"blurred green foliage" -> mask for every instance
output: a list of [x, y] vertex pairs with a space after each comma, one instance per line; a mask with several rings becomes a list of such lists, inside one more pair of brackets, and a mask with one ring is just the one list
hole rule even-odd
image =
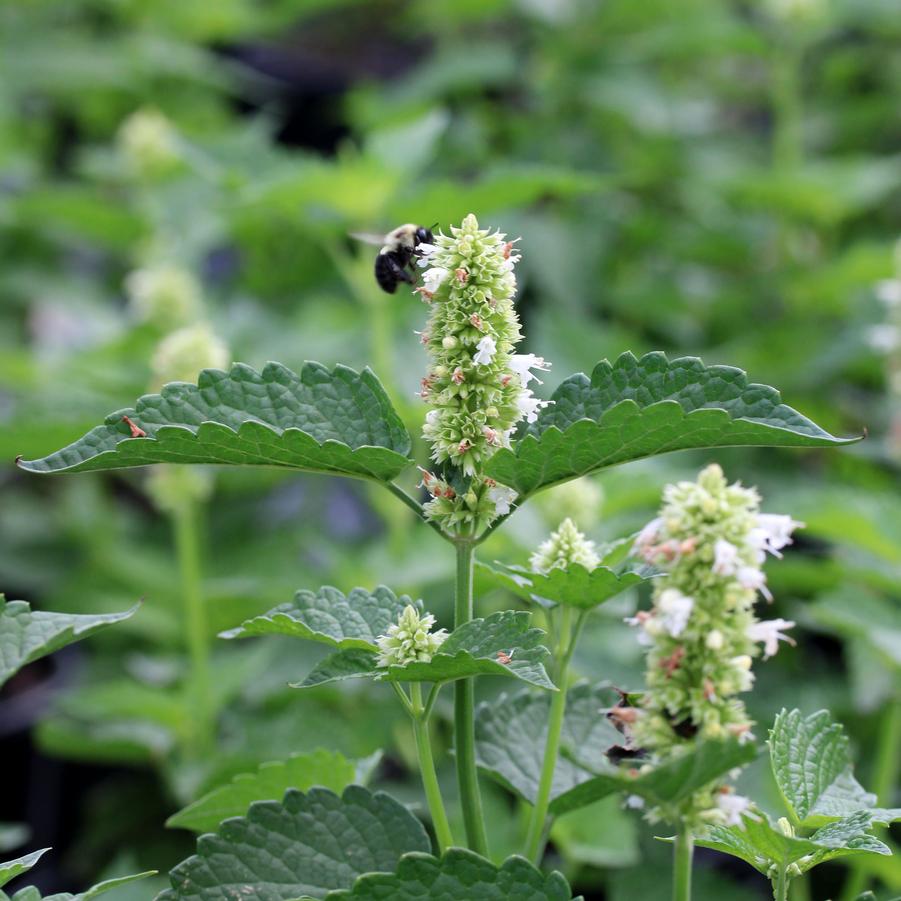
[[[853, 734], [868, 785], [878, 781], [880, 724], [901, 706], [901, 494], [901, 387], [890, 341], [873, 341], [888, 314], [875, 286], [898, 275], [894, 246], [901, 230], [901, 20], [893, 0], [686, 0], [676, 8], [662, 0], [459, 0], [289, 0], [188, 3], [171, 0], [34, 0], [0, 7], [0, 457], [39, 456], [68, 442], [152, 386], [156, 346], [174, 327], [206, 321], [239, 361], [372, 365], [414, 434], [422, 417], [414, 394], [426, 359], [415, 334], [426, 314], [415, 297], [381, 295], [371, 278], [372, 251], [347, 239], [350, 230], [382, 232], [404, 220], [446, 226], [473, 210], [482, 222], [523, 237], [520, 306], [529, 348], [554, 362], [545, 388], [604, 357], [656, 349], [741, 366], [836, 435], [869, 431], [869, 441], [841, 452], [726, 451], [717, 455], [730, 477], [761, 486], [770, 509], [807, 521], [798, 546], [771, 572], [776, 614], [802, 622], [798, 647], [766, 665], [750, 701], [762, 734], [779, 707], [830, 708]], [[324, 744], [355, 758], [386, 749], [380, 780], [419, 804], [407, 724], [383, 693], [356, 686], [301, 695], [285, 688], [310, 668], [315, 652], [277, 641], [213, 647], [213, 704], [218, 715], [216, 754], [192, 758], [181, 589], [169, 523], [144, 472], [43, 481], [9, 467], [0, 470], [0, 587], [47, 610], [109, 613], [146, 596], [140, 615], [79, 651], [77, 673], [35, 730], [45, 753], [127, 766], [84, 798], [68, 865], [83, 879], [177, 861], [191, 839], [161, 829], [165, 816], [244, 769]], [[357, 483], [249, 470], [215, 475], [203, 504], [203, 591], [210, 636], [291, 597], [297, 587], [390, 585], [448, 613], [452, 561], [431, 533]], [[664, 482], [690, 472], [707, 458], [686, 453], [608, 473], [593, 486], [564, 486], [536, 499], [484, 551], [518, 564], [561, 517], [574, 512], [599, 540], [625, 535], [651, 517]], [[611, 899], [655, 897], [661, 855], [640, 819], [606, 803], [559, 821], [552, 848], [576, 888]], [[581, 675], [639, 688], [641, 657], [621, 622], [637, 601], [628, 596], [593, 620], [576, 658]], [[720, 860], [699, 860], [698, 898], [753, 897]], [[507, 796], [493, 789], [486, 798], [498, 856], [524, 827]], [[176, 270], [175, 298], [148, 302], [133, 274]], [[898, 857], [872, 864], [885, 892], [901, 890]], [[829, 864], [810, 896], [838, 895], [843, 869]], [[478, 604], [483, 615], [507, 603], [485, 583]], [[900, 802], [895, 776], [882, 789]], [[118, 828], [90, 826], [110, 816]]]

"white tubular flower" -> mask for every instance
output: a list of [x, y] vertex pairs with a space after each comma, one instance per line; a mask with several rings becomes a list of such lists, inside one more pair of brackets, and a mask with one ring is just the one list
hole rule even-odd
[[521, 417], [529, 423], [537, 422], [538, 411], [549, 405], [548, 401], [541, 400], [535, 397], [529, 389], [523, 389], [516, 397], [516, 407]]
[[795, 529], [803, 527], [804, 523], [793, 520], [791, 516], [780, 514], [757, 514], [757, 526], [751, 543], [758, 546], [760, 550], [767, 551], [777, 557], [781, 557], [780, 550], [793, 542], [792, 534]]
[[793, 628], [796, 624], [792, 621], [779, 618], [774, 620], [754, 622], [747, 630], [747, 637], [754, 642], [762, 642], [764, 646], [764, 660], [774, 657], [778, 650], [778, 642], [781, 640], [793, 645], [797, 644], [790, 636], [783, 634], [783, 630]]
[[473, 357], [473, 362], [481, 366], [490, 365], [497, 351], [497, 344], [495, 339], [491, 335], [487, 335], [479, 341], [477, 348], [477, 352]]
[[376, 640], [379, 651], [377, 667], [402, 666], [415, 662], [429, 662], [448, 636], [447, 630], [441, 629], [434, 633], [430, 631], [435, 623], [435, 617], [431, 614], [423, 614], [412, 605], [407, 605], [399, 616], [397, 624], [389, 626], [386, 634], [379, 636]]
[[730, 542], [723, 539], [717, 539], [714, 545], [714, 561], [712, 569], [713, 573], [724, 576], [730, 576], [735, 574], [738, 563], [738, 548]]
[[509, 369], [516, 374], [519, 379], [522, 386], [527, 387], [530, 381], [534, 380], [540, 384], [544, 383], [531, 372], [532, 368], [542, 371], [548, 371], [551, 365], [542, 358], [533, 354], [515, 354], [511, 356], [509, 363]]
[[497, 515], [505, 515], [509, 513], [511, 509], [511, 505], [517, 498], [517, 492], [507, 486], [496, 484], [489, 487], [487, 494], [490, 501], [494, 503], [495, 507], [495, 511]]
[[693, 598], [684, 595], [676, 588], [667, 588], [659, 595], [657, 607], [660, 623], [670, 636], [677, 637], [682, 634], [689, 620], [694, 604]]
[[724, 826], [743, 826], [742, 817], [751, 810], [753, 802], [748, 798], [729, 791], [723, 791], [718, 794], [716, 800], [716, 811], [719, 815], [714, 818]]
[[751, 566], [740, 566], [735, 574], [737, 581], [743, 588], [754, 591], [760, 591], [768, 601], [772, 601], [773, 597], [768, 588], [766, 582], [766, 575], [761, 569]]
[[[430, 294], [435, 294], [448, 275], [448, 270], [441, 267], [433, 267], [424, 271], [422, 279], [423, 283], [423, 288]], [[425, 245], [421, 244], [417, 246], [420, 252]]]
[[530, 559], [530, 565], [533, 571], [546, 574], [555, 568], [567, 568], [576, 563], [590, 570], [598, 566], [600, 559], [597, 554], [595, 546], [575, 525], [571, 519], [567, 518], [561, 524], [558, 529], [545, 541], [540, 546]]

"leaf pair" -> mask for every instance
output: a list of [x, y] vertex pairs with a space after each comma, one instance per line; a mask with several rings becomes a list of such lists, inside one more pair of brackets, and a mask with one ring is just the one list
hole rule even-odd
[[503, 899], [514, 897], [528, 901], [571, 901], [569, 885], [559, 873], [545, 875], [521, 858], [509, 858], [500, 868], [471, 852], [453, 848], [440, 859], [431, 856], [429, 839], [421, 823], [405, 807], [386, 794], [351, 785], [339, 796], [317, 787], [305, 794], [290, 789], [281, 801], [254, 802], [245, 816], [225, 821], [216, 835], [204, 835], [198, 840], [197, 853], [170, 871], [172, 888], [159, 895], [159, 901], [227, 901], [240, 896], [262, 901], [304, 901], [308, 899], [399, 899], [434, 897], [463, 901], [474, 898]]
[[[19, 463], [24, 469], [40, 473], [113, 469], [163, 462], [268, 465], [389, 482], [412, 463], [410, 438], [380, 383], [368, 369], [360, 373], [341, 365], [330, 370], [318, 363], [306, 363], [298, 375], [274, 362], [259, 372], [239, 363], [229, 371], [203, 370], [197, 384], [171, 383], [160, 394], [143, 396], [133, 409], [120, 410], [71, 445], [44, 458]], [[541, 489], [613, 465], [679, 449], [745, 445], [811, 447], [844, 444], [783, 403], [775, 389], [750, 383], [742, 370], [724, 366], [707, 367], [697, 358], [668, 359], [659, 352], [637, 358], [626, 352], [613, 364], [603, 360], [589, 377], [579, 373], [565, 380], [533, 424], [522, 427], [512, 448], [501, 448], [487, 463], [486, 474], [526, 497]]]

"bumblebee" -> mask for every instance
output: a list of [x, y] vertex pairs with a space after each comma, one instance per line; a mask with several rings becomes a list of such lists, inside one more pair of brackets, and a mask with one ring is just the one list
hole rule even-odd
[[430, 228], [410, 223], [397, 227], [382, 238], [363, 234], [357, 234], [353, 236], [368, 243], [382, 245], [374, 265], [375, 278], [380, 288], [387, 293], [394, 294], [400, 282], [415, 283], [415, 260], [421, 255], [418, 249], [420, 244], [432, 244], [433, 234]]

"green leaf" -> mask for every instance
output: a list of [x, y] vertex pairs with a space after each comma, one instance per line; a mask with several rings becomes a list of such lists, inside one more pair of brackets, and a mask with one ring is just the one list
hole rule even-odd
[[574, 760], [597, 774], [556, 798], [551, 805], [551, 811], [559, 814], [588, 804], [617, 791], [623, 791], [640, 796], [656, 806], [676, 804], [730, 770], [750, 762], [757, 756], [757, 749], [752, 743], [730, 739], [702, 741], [672, 760], [641, 773], [623, 768], [609, 767], [606, 772], [601, 772], [577, 753]]
[[864, 810], [876, 821], [887, 823], [901, 818], [901, 809], [876, 809], [876, 796], [865, 791], [854, 777], [848, 739], [841, 724], [834, 722], [830, 713], [824, 709], [804, 718], [800, 710], [787, 711], [783, 709], [776, 717], [769, 741], [772, 771], [783, 798], [797, 821], [808, 826], [818, 825]]
[[[480, 769], [531, 804], [535, 804], [545, 749], [551, 695], [525, 690], [511, 696], [503, 693], [493, 700], [479, 704], [476, 713], [476, 762]], [[621, 741], [621, 736], [600, 711], [614, 703], [617, 696], [612, 690], [601, 685], [582, 683], [571, 688], [568, 693], [561, 742], [562, 748], [595, 749], [597, 766], [603, 764], [605, 750]], [[561, 754], [555, 769], [551, 798], [556, 798], [577, 785], [592, 778], [591, 772]]]
[[237, 774], [228, 784], [217, 787], [169, 818], [165, 824], [170, 827], [189, 829], [196, 832], [212, 832], [226, 818], [243, 815], [254, 801], [282, 798], [290, 787], [303, 791], [318, 785], [337, 793], [359, 780], [359, 767], [339, 753], [319, 748], [313, 752], [293, 754], [287, 760], [262, 763], [254, 772]]
[[30, 853], [6, 862], [0, 863], [0, 886], [6, 885], [10, 881], [20, 875], [30, 870], [50, 848], [45, 848]]
[[763, 874], [768, 875], [773, 867], [784, 868], [794, 863], [802, 873], [827, 860], [866, 853], [891, 854], [890, 848], [867, 833], [872, 821], [866, 811], [859, 811], [850, 817], [827, 825], [806, 839], [787, 835], [764, 819], [744, 818], [742, 826], [712, 826], [706, 836], [696, 839], [696, 844], [741, 858]]
[[[431, 661], [381, 668], [376, 665], [376, 652], [353, 648], [339, 651], [320, 661], [303, 682], [295, 683], [292, 687], [305, 688], [353, 678], [371, 678], [399, 682], [408, 681], [441, 683], [481, 675], [508, 675], [549, 690], [556, 690], [541, 662], [550, 652], [539, 643], [545, 634], [539, 629], [529, 628], [530, 613], [509, 610], [496, 613], [486, 618], [472, 620], [452, 632]], [[512, 658], [505, 665], [497, 658], [500, 651]]]
[[160, 894], [158, 900], [195, 899], [202, 901], [232, 901], [237, 898], [251, 898], [255, 901], [281, 901], [309, 896], [320, 900], [331, 890], [350, 887], [358, 876], [374, 871], [393, 872], [402, 854], [412, 851], [430, 852], [430, 841], [421, 823], [402, 805], [383, 792], [373, 794], [359, 786], [349, 786], [340, 797], [324, 789], [314, 788], [305, 794], [292, 789], [286, 793], [283, 802], [267, 801], [253, 803], [245, 816], [226, 820], [216, 833], [199, 837], [196, 854], [176, 866], [170, 873], [172, 888]]
[[841, 445], [857, 439], [837, 439], [782, 402], [776, 389], [748, 382], [745, 372], [729, 366], [705, 366], [699, 358], [685, 357], [669, 361], [664, 354], [654, 352], [637, 359], [626, 352], [612, 365], [605, 360], [596, 366], [590, 379], [581, 372], [565, 380], [553, 394], [553, 403], [539, 414], [537, 421], [521, 430], [513, 449], [500, 449], [487, 463], [486, 474], [526, 496], [542, 488], [613, 465], [679, 449], [748, 445], [809, 447]]
[[627, 571], [620, 574], [602, 565], [590, 570], [577, 563], [566, 568], [556, 567], [546, 574], [536, 573], [521, 566], [508, 566], [496, 561], [494, 564], [480, 564], [481, 568], [490, 572], [512, 592], [525, 600], [538, 603], [547, 602], [575, 607], [587, 610], [595, 608], [628, 588], [647, 580], [653, 571]]
[[564, 877], [558, 872], [544, 874], [522, 857], [514, 856], [506, 859], [500, 867], [469, 850], [453, 847], [439, 859], [431, 855], [414, 853], [402, 857], [395, 873], [369, 873], [359, 878], [350, 889], [331, 892], [326, 896], [328, 901], [417, 901], [427, 898], [445, 901], [511, 901], [572, 901], [572, 894]]
[[139, 604], [122, 613], [87, 615], [56, 613], [45, 611], [33, 611], [28, 603], [23, 601], [8, 601], [0, 593], [0, 686], [4, 683], [22, 667], [113, 624], [126, 620], [137, 611]]
[[362, 588], [355, 588], [346, 596], [336, 588], [325, 586], [315, 593], [307, 590], [299, 590], [292, 601], [278, 606], [266, 613], [244, 622], [240, 627], [221, 633], [221, 637], [229, 639], [268, 634], [283, 634], [325, 643], [340, 649], [354, 648], [368, 650], [375, 646], [377, 637], [386, 633], [389, 626], [397, 621], [405, 606], [414, 603], [406, 594], [398, 597], [386, 586], [378, 586], [372, 593]]
[[[409, 465], [410, 438], [380, 383], [368, 368], [361, 373], [340, 365], [331, 370], [313, 362], [305, 364], [299, 375], [276, 363], [268, 363], [260, 373], [243, 364], [235, 364], [230, 371], [203, 370], [196, 385], [178, 382], [164, 386], [161, 393], [140, 397], [135, 408], [117, 411], [75, 443], [42, 459], [18, 462], [23, 469], [40, 473], [71, 472], [116, 469], [163, 462], [245, 465], [267, 465], [388, 481]], [[133, 438], [123, 415], [129, 417], [147, 436]]]

